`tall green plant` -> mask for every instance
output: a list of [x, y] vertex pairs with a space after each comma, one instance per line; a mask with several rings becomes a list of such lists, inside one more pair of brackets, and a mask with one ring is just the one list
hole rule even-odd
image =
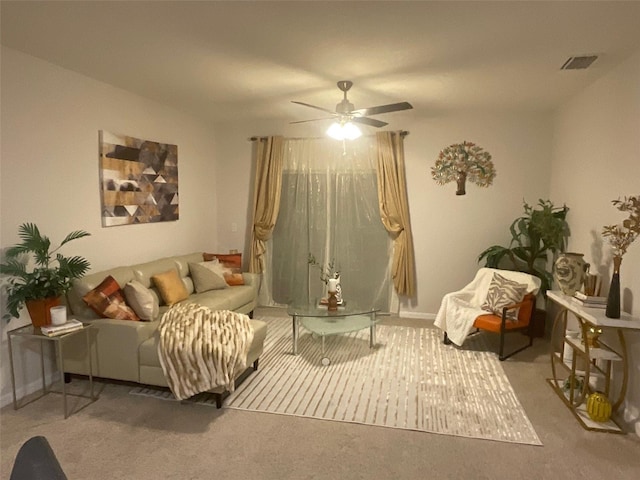
[[[61, 247], [70, 241], [91, 235], [83, 230], [71, 231], [56, 248], [51, 249], [51, 242], [49, 238], [41, 234], [37, 226], [32, 223], [24, 223], [19, 228], [19, 236], [23, 241], [7, 249], [5, 253], [6, 259], [5, 263], [0, 264], [0, 273], [7, 276], [11, 277], [5, 285], [7, 296], [7, 310], [3, 317], [6, 321], [13, 317], [19, 318], [19, 309], [28, 301], [60, 296], [68, 292], [71, 287], [72, 280], [83, 276], [90, 267], [89, 261], [79, 256], [67, 257], [57, 252]], [[27, 270], [31, 259], [35, 265], [32, 270]]]
[[561, 207], [555, 207], [551, 201], [539, 199], [536, 209], [524, 202], [524, 215], [514, 220], [510, 227], [510, 231], [512, 238], [509, 247], [493, 245], [482, 252], [478, 258], [478, 262], [484, 260], [487, 267], [496, 268], [510, 267], [514, 270], [525, 272], [540, 277], [542, 284], [541, 288], [544, 293], [551, 288], [553, 280], [552, 273], [547, 270], [548, 261], [553, 260], [556, 254], [565, 251], [569, 230], [566, 218], [569, 208], [565, 205]]

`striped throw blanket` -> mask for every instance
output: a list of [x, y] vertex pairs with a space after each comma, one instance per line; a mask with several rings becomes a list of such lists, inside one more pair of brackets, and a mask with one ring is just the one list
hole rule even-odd
[[233, 392], [235, 377], [246, 369], [246, 359], [253, 337], [253, 331], [247, 315], [225, 310], [214, 311], [206, 307], [195, 304], [187, 304], [174, 307], [167, 311], [161, 319], [159, 328], [160, 338], [158, 349], [161, 365], [168, 384], [174, 395], [181, 401], [196, 394], [218, 387], [222, 387]]

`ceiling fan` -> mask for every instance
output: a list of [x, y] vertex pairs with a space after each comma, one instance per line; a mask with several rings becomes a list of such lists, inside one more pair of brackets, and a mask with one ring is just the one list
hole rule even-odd
[[368, 117], [370, 116], [404, 110], [413, 108], [411, 104], [407, 102], [403, 102], [377, 106], [361, 109], [354, 109], [354, 105], [347, 99], [347, 93], [354, 83], [346, 79], [337, 82], [337, 86], [343, 93], [343, 98], [341, 102], [336, 105], [335, 111], [330, 110], [325, 108], [298, 101], [291, 101], [294, 103], [319, 110], [330, 114], [330, 116], [314, 119], [290, 122], [293, 124], [309, 122], [335, 118], [341, 126], [351, 122], [379, 128], [389, 123]]

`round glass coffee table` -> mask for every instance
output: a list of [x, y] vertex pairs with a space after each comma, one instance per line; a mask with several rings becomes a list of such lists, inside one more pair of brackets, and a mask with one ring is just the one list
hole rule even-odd
[[378, 321], [376, 314], [379, 310], [374, 308], [362, 308], [350, 305], [339, 307], [337, 311], [329, 311], [326, 306], [308, 305], [304, 306], [289, 306], [287, 312], [292, 318], [293, 355], [297, 355], [297, 347], [300, 325], [312, 333], [321, 337], [322, 345], [322, 364], [326, 366], [330, 364], [330, 360], [325, 353], [325, 337], [329, 335], [343, 334], [370, 328], [370, 348], [374, 347], [376, 343], [375, 328]]

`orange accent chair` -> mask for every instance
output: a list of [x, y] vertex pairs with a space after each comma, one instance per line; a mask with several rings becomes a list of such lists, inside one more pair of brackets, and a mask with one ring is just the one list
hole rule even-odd
[[[536, 297], [535, 293], [527, 293], [521, 302], [503, 307], [501, 316], [490, 313], [478, 316], [472, 325], [477, 329], [471, 334], [475, 334], [484, 331], [495, 333], [500, 335], [499, 346], [499, 360], [502, 361], [523, 350], [532, 346], [534, 337], [532, 329], [532, 322], [533, 314], [535, 309]], [[523, 332], [530, 338], [527, 344], [505, 355], [504, 350], [506, 334], [515, 332]], [[508, 311], [516, 308], [520, 308], [516, 321], [509, 320], [506, 316]], [[444, 344], [450, 344], [451, 343], [445, 331], [444, 336]]]

